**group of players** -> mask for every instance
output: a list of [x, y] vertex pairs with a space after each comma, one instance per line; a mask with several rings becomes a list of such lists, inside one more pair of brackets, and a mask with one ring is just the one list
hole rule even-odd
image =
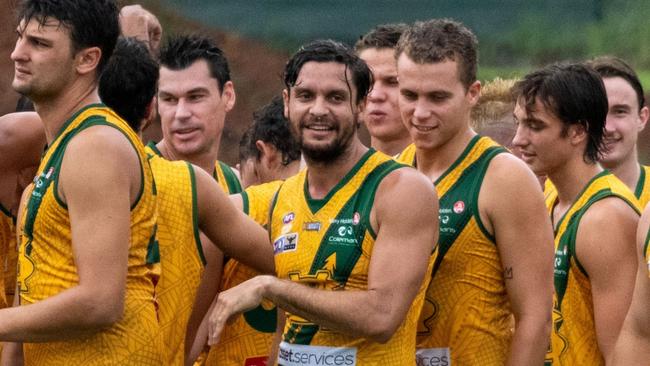
[[[332, 40], [307, 43], [288, 59], [283, 75], [284, 91], [256, 113], [241, 143], [239, 173], [217, 159], [225, 118], [237, 98], [225, 55], [208, 37], [172, 36], [159, 48], [161, 29], [154, 16], [137, 5], [118, 10], [113, 0], [24, 0], [19, 7], [13, 88], [33, 102], [35, 111], [0, 116], [0, 194], [5, 292], [0, 291], [0, 311], [1, 365], [382, 365], [645, 365], [650, 354], [650, 255], [648, 251], [650, 212], [638, 218], [650, 199], [650, 169], [639, 164], [635, 143], [649, 116], [640, 82], [632, 69], [618, 58], [601, 58], [585, 63], [559, 63], [532, 72], [516, 82], [496, 80], [483, 89], [477, 78], [478, 40], [466, 26], [448, 19], [379, 26], [361, 38], [353, 49]], [[159, 115], [164, 139], [144, 146], [138, 134]], [[356, 133], [362, 121], [370, 131], [372, 148], [364, 146]], [[147, 41], [118, 37], [121, 32]]]

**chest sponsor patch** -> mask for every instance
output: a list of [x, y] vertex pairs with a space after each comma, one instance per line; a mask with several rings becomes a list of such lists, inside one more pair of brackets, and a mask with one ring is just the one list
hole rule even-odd
[[356, 348], [344, 347], [334, 347], [318, 346], [298, 345], [285, 342], [281, 342], [278, 355], [278, 364], [285, 366], [356, 366]]
[[286, 233], [288, 234], [282, 235], [275, 240], [273, 244], [274, 250], [274, 254], [281, 254], [281, 253], [294, 251], [297, 249], [298, 241], [298, 233]]
[[417, 349], [416, 354], [416, 366], [451, 366], [451, 361], [449, 348], [426, 348], [422, 349]]

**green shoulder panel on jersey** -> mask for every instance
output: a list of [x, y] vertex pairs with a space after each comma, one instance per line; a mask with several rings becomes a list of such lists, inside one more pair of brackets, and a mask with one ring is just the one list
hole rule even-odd
[[640, 198], [644, 188], [646, 179], [647, 179], [646, 174], [646, 170], [642, 164], [640, 167], [640, 174], [634, 193], [635, 197]]
[[188, 161], [187, 165], [189, 172], [191, 182], [192, 196], [192, 218], [194, 234], [194, 238], [199, 256], [204, 266], [207, 264], [204, 253], [202, 247], [202, 243], [200, 237], [198, 210], [198, 203], [196, 181], [195, 172], [193, 166]]
[[[365, 179], [358, 189], [343, 206], [334, 219], [342, 222], [347, 218], [352, 218], [359, 214], [359, 222], [347, 226], [331, 225], [323, 238], [315, 255], [309, 274], [314, 275], [320, 270], [326, 267], [334, 268], [332, 275], [334, 280], [342, 286], [346, 283], [362, 252], [361, 246], [367, 231], [373, 238], [377, 237], [370, 223], [370, 214], [377, 188], [382, 179], [392, 171], [407, 166], [390, 160], [376, 167]], [[357, 245], [335, 245], [328, 239], [338, 236], [343, 238], [347, 237], [355, 241]], [[335, 252], [336, 263], [327, 263]], [[340, 233], [342, 228], [351, 232]]]
[[[506, 149], [500, 146], [494, 146], [486, 149], [479, 158], [466, 168], [452, 186], [443, 195], [439, 197], [440, 207], [455, 207], [456, 202], [469, 202], [468, 207], [453, 215], [447, 215], [441, 212], [441, 219], [446, 226], [452, 228], [464, 228], [473, 217], [484, 236], [494, 243], [495, 238], [485, 227], [480, 217], [478, 205], [478, 200], [483, 179], [493, 158], [502, 153], [507, 153]], [[432, 275], [437, 272], [446, 254], [463, 230], [446, 231], [441, 227], [438, 245], [438, 255], [435, 260]], [[465, 159], [478, 140], [475, 137], [457, 161], [434, 183], [438, 184]]]
[[324, 198], [320, 199], [313, 199], [309, 193], [308, 179], [305, 179], [304, 189], [304, 193], [307, 200], [308, 205], [312, 213], [316, 213], [318, 211], [343, 187], [354, 177], [359, 170], [366, 162], [376, 151], [374, 149], [370, 148], [362, 157], [344, 177], [332, 188]]
[[245, 189], [241, 192], [242, 204], [242, 212], [243, 210], [244, 214], [249, 215], [250, 213], [250, 209], [249, 205], [250, 205], [248, 194]]
[[154, 141], [150, 141], [145, 145], [158, 156], [162, 157], [162, 153], [161, 152], [157, 147], [155, 142]]
[[218, 160], [218, 164], [225, 178], [228, 188], [229, 194], [241, 193], [242, 191], [241, 183], [231, 167], [224, 163]]

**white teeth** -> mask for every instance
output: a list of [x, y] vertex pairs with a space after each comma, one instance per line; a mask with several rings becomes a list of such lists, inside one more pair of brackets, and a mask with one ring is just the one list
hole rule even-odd
[[309, 126], [308, 128], [313, 130], [322, 131], [326, 131], [330, 129], [328, 126]]
[[430, 131], [434, 129], [434, 127], [423, 126], [413, 125], [418, 131], [426, 132]]

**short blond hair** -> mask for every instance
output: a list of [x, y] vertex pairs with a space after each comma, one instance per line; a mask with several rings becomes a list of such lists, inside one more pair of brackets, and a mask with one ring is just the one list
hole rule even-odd
[[515, 102], [515, 98], [511, 90], [517, 80], [515, 79], [502, 79], [498, 77], [489, 82], [482, 88], [480, 97], [478, 102], [473, 108], [471, 112], [471, 124], [472, 128], [478, 131], [490, 124], [496, 123], [502, 120], [504, 116], [508, 116], [513, 114]]

